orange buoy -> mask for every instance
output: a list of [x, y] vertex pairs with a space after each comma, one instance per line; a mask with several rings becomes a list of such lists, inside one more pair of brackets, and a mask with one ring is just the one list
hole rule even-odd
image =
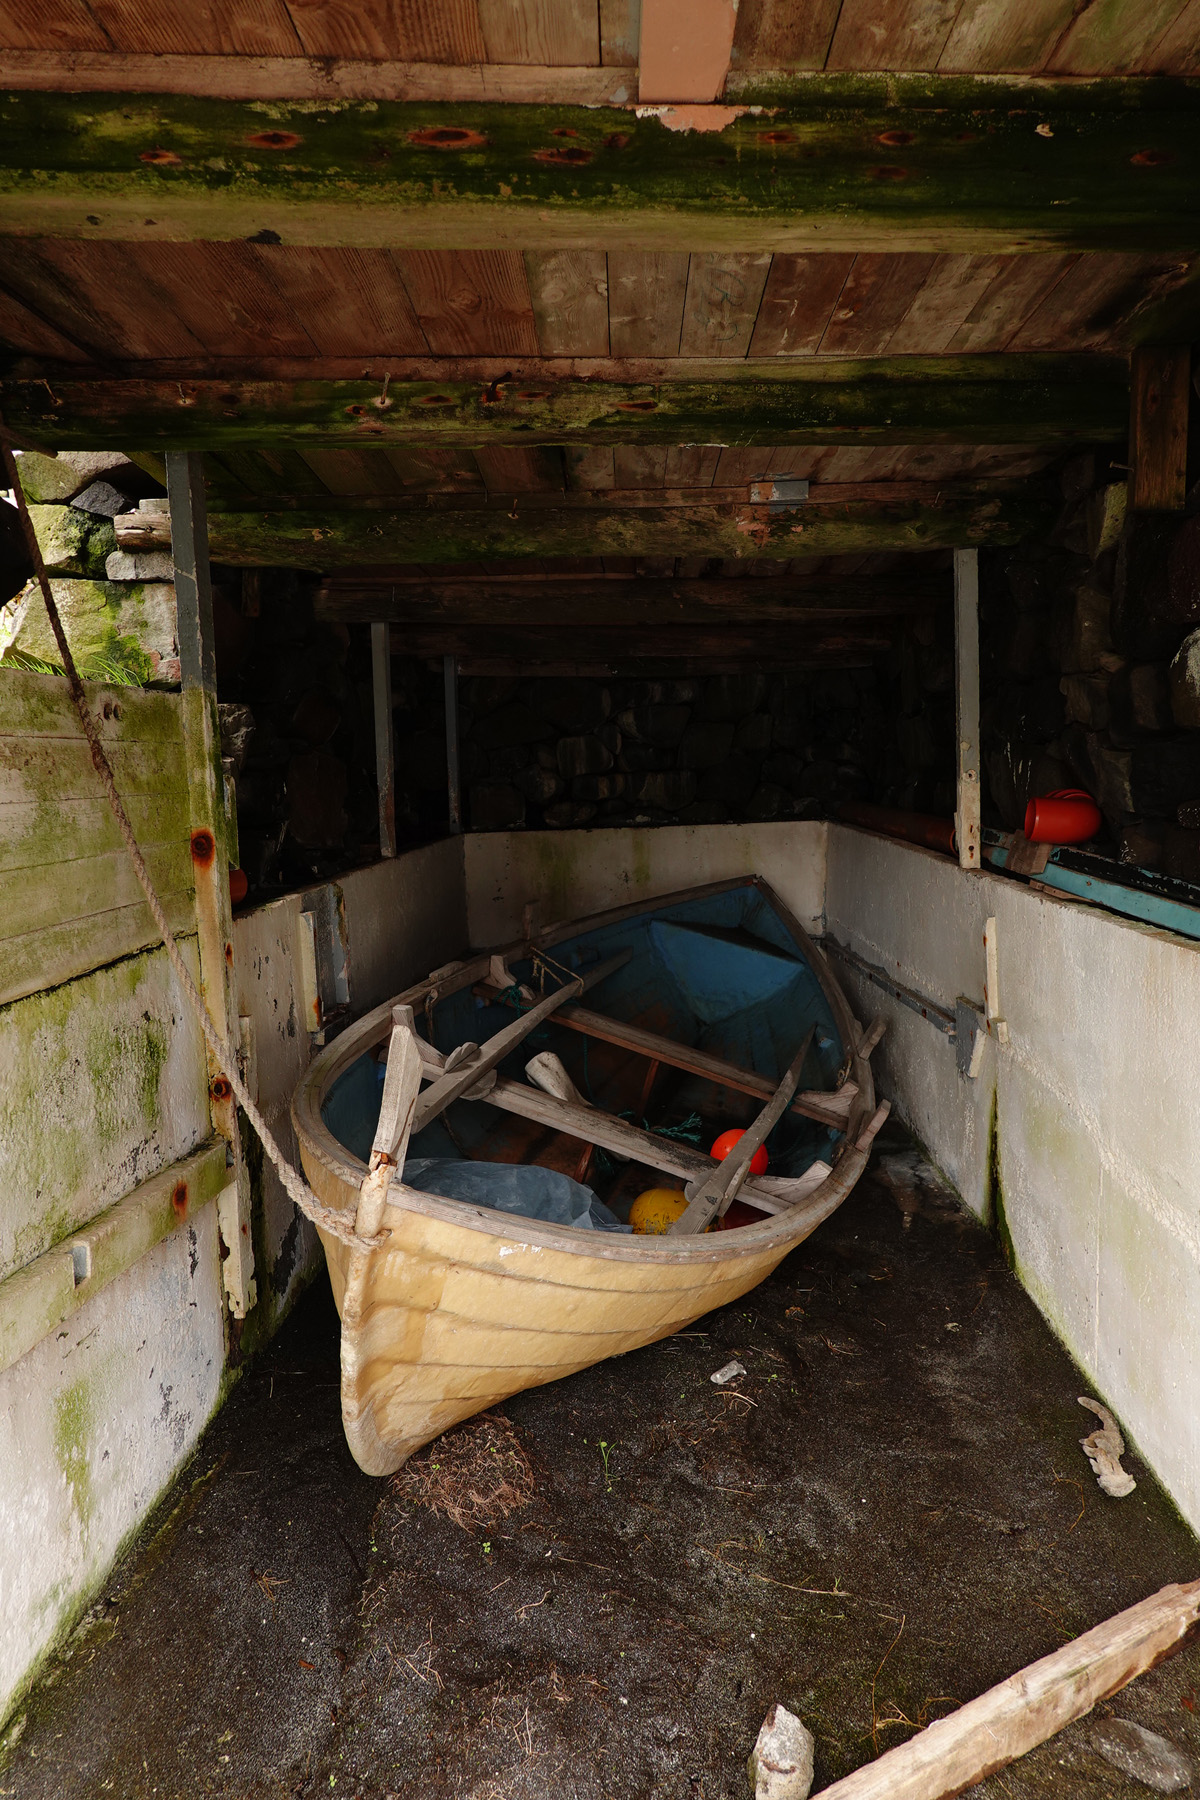
[[[730, 1129], [721, 1134], [713, 1143], [710, 1154], [718, 1161], [723, 1161], [745, 1134], [741, 1129]], [[760, 1146], [755, 1152], [750, 1162], [749, 1168], [752, 1175], [762, 1175], [767, 1171], [769, 1164], [768, 1154], [765, 1146]]]
[[241, 903], [246, 897], [248, 893], [248, 878], [243, 870], [239, 866], [229, 869], [229, 879], [231, 902], [235, 906]]

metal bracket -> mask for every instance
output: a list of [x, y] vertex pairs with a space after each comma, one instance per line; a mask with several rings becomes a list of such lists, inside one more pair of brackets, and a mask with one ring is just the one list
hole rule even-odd
[[809, 500], [810, 484], [808, 479], [787, 477], [762, 476], [750, 483], [750, 499], [752, 504], [766, 505], [771, 513], [781, 513], [796, 510]]

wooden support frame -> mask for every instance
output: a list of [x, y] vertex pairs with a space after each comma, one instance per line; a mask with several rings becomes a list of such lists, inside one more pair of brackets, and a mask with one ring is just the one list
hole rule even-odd
[[954, 557], [957, 794], [955, 825], [959, 867], [979, 873], [982, 866], [980, 759], [979, 636], [978, 611], [978, 552], [974, 549], [958, 549]]
[[371, 622], [372, 684], [380, 849], [381, 856], [388, 858], [396, 856], [394, 732], [392, 708], [390, 626], [387, 622]]
[[1133, 510], [1179, 512], [1185, 506], [1187, 483], [1188, 431], [1192, 384], [1192, 354], [1190, 346], [1148, 347], [1133, 351], [1131, 358], [1131, 395], [1129, 453]]
[[[171, 452], [166, 460], [182, 685], [185, 755], [187, 766], [200, 970], [200, 991], [221, 1039], [235, 1051], [241, 1038], [234, 967], [229, 867], [236, 858], [235, 824], [226, 807], [217, 706], [215, 650], [202, 458], [194, 452]], [[221, 1229], [228, 1253], [221, 1265], [230, 1309], [236, 1319], [245, 1317], [256, 1301], [249, 1176], [243, 1159], [237, 1108], [228, 1082], [209, 1054], [210, 1106], [213, 1125], [226, 1141], [232, 1203], [221, 1206]]]
[[1121, 442], [1129, 424], [1129, 373], [1125, 360], [1110, 354], [1017, 353], [863, 358], [730, 359], [372, 358], [378, 374], [364, 380], [361, 369], [319, 361], [234, 368], [217, 378], [210, 362], [123, 372], [48, 368], [0, 382], [0, 401], [9, 428], [51, 448], [151, 447], [222, 449], [579, 444], [898, 445], [919, 443], [1064, 445]]
[[456, 654], [444, 654], [443, 664], [447, 765], [448, 817], [450, 834], [461, 834], [463, 827], [460, 750], [458, 687], [458, 660]]
[[1195, 153], [1200, 96], [1193, 83], [1138, 78], [1055, 82], [1016, 77], [929, 76], [889, 73], [766, 77], [703, 121], [664, 107], [357, 102], [273, 105], [267, 131], [260, 103], [198, 96], [10, 91], [0, 114], [0, 233], [136, 241], [240, 241], [421, 247], [643, 248], [742, 251], [835, 249], [1013, 254], [1034, 250], [1194, 252], [1200, 209]]

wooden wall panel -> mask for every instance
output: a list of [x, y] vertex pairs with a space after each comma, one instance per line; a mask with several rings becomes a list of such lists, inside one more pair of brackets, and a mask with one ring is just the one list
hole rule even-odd
[[1190, 347], [1154, 348], [1136, 351], [1131, 361], [1130, 461], [1132, 466], [1132, 505], [1139, 511], [1181, 511], [1185, 505], [1192, 356]]
[[1023, 0], [1018, 6], [1011, 0], [964, 0], [937, 65], [942, 72], [1036, 72], [1041, 70], [1077, 11], [1077, 0]]
[[638, 64], [641, 17], [641, 0], [599, 0], [601, 58], [603, 65], [635, 68]]
[[890, 355], [943, 353], [1005, 267], [1005, 259], [997, 257], [948, 255], [937, 258], [904, 316], [890, 337], [887, 350]]
[[190, 4], [166, 6], [159, 0], [88, 0], [89, 7], [114, 48], [124, 52], [246, 55], [251, 56], [294, 56], [300, 52], [299, 39], [283, 0], [191, 0]]
[[547, 492], [564, 490], [566, 483], [562, 452], [552, 448], [498, 448], [476, 449], [473, 454], [489, 493], [514, 494], [522, 492]]
[[821, 354], [866, 356], [883, 354], [894, 331], [903, 319], [937, 260], [934, 256], [917, 254], [893, 255], [875, 253], [856, 256], [820, 344]]
[[423, 356], [429, 348], [392, 252], [387, 250], [246, 245], [274, 291], [276, 307], [282, 305], [300, 321], [319, 356]]
[[304, 324], [302, 311], [284, 303], [259, 246], [242, 243], [202, 244], [147, 243], [117, 246], [126, 265], [122, 286], [128, 315], [133, 315], [143, 294], [153, 290], [167, 297], [166, 311], [210, 353], [246, 357], [267, 355], [312, 357], [316, 347]]
[[424, 62], [458, 65], [487, 62], [488, 56], [479, 22], [477, 0], [288, 0], [289, 10], [304, 51], [310, 56]]
[[1078, 14], [1047, 59], [1044, 72], [1069, 75], [1092, 75], [1143, 69], [1153, 46], [1167, 34], [1182, 12], [1181, 0], [1135, 0], [1135, 4], [1120, 4], [1110, 0], [1097, 0]]
[[0, 48], [37, 49], [64, 51], [110, 50], [114, 47], [84, 0], [59, 0], [51, 7], [38, 0], [6, 0], [0, 14]]
[[204, 344], [177, 318], [172, 292], [159, 289], [133, 266], [129, 245], [42, 239], [22, 241], [20, 258], [10, 257], [6, 278], [9, 289], [75, 341], [94, 351], [100, 362], [116, 359], [186, 358], [204, 356]]
[[405, 251], [395, 256], [430, 350], [437, 355], [537, 355], [538, 347], [536, 327], [523, 258], [518, 250], [487, 250], [479, 251]]
[[47, 322], [21, 300], [0, 290], [0, 343], [10, 349], [42, 358], [75, 361], [87, 360], [87, 353]]
[[1048, 298], [1078, 258], [1068, 255], [1033, 255], [1004, 259], [1004, 265], [946, 345], [947, 353], [979, 353], [1003, 350], [1032, 311]]
[[955, 20], [960, 0], [843, 0], [826, 66], [831, 70], [934, 70]]
[[824, 68], [842, 0], [807, 0], [802, 6], [794, 0], [741, 0], [735, 31], [731, 62], [732, 69], [780, 69], [819, 70]]
[[749, 350], [751, 357], [814, 355], [855, 260], [853, 255], [828, 253], [811, 255], [781, 253], [774, 256], [763, 294]]

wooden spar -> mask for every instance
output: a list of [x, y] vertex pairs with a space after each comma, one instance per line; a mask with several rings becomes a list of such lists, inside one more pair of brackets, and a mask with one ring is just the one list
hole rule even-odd
[[[395, 1169], [403, 1167], [421, 1081], [422, 1066], [412, 1007], [400, 1004], [393, 1008], [393, 1028], [389, 1045], [381, 1106], [367, 1171], [361, 1186], [356, 1216], [356, 1229], [362, 1237], [374, 1237], [381, 1228], [388, 1188]], [[371, 1254], [355, 1251], [355, 1256]]]
[[980, 703], [979, 673], [978, 554], [975, 549], [958, 549], [954, 557], [955, 646], [957, 759], [957, 798], [955, 828], [959, 866], [978, 873], [981, 869]]
[[1004, 1681], [859, 1770], [823, 1790], [819, 1800], [950, 1800], [1043, 1742], [1178, 1649], [1200, 1618], [1200, 1581], [1170, 1585]]
[[[485, 1094], [472, 1089], [461, 1097], [469, 1101], [481, 1099], [499, 1109], [538, 1123], [627, 1160], [636, 1162], [686, 1182], [707, 1176], [720, 1166], [714, 1159], [691, 1146], [641, 1128], [583, 1101], [571, 1102], [545, 1090], [501, 1077]], [[813, 1190], [805, 1178], [768, 1178], [746, 1180], [739, 1196], [767, 1215], [779, 1214]], [[427, 1072], [437, 1076], [447, 1059], [422, 1039], [418, 1047]]]
[[[770, 1099], [778, 1086], [771, 1079], [645, 1029], [575, 1005], [567, 1005], [556, 1014], [556, 1022], [575, 1031], [747, 1094]], [[838, 1130], [844, 1130], [852, 1101], [858, 1094], [857, 1084], [850, 1082], [828, 1093], [816, 1090], [797, 1093], [790, 1102], [790, 1110]], [[498, 1003], [505, 997], [481, 983], [474, 989], [478, 996]], [[858, 1054], [870, 1054], [869, 1049], [859, 1049]]]
[[671, 358], [372, 359], [388, 367], [387, 407], [380, 410], [380, 379], [331, 375], [320, 358], [278, 377], [249, 365], [231, 379], [215, 379], [204, 365], [131, 375], [53, 373], [52, 389], [23, 373], [0, 382], [6, 424], [55, 449], [126, 443], [203, 449], [519, 445], [557, 444], [730, 443], [745, 445], [898, 445], [916, 443], [1069, 445], [1078, 442], [1120, 443], [1128, 427], [1128, 365], [1110, 354], [1010, 353], [864, 358], [731, 359]]
[[383, 857], [394, 857], [396, 853], [395, 799], [395, 770], [390, 655], [390, 626], [385, 622], [373, 622], [371, 626], [372, 682], [380, 851]]
[[158, 243], [263, 241], [310, 245], [744, 251], [875, 250], [1015, 254], [1053, 249], [1193, 253], [1197, 223], [1194, 147], [1200, 99], [1192, 83], [1141, 78], [1039, 82], [1020, 77], [888, 73], [761, 76], [735, 106], [712, 108], [701, 131], [669, 108], [343, 100], [330, 104], [273, 102], [267, 132], [260, 102], [185, 94], [8, 92], [0, 129], [0, 230], [7, 235]]
[[711, 1175], [688, 1190], [688, 1207], [670, 1228], [671, 1235], [689, 1235], [704, 1231], [715, 1216], [737, 1195], [745, 1180], [752, 1158], [786, 1110], [797, 1086], [816, 1031], [815, 1024], [808, 1032], [791, 1064], [778, 1085], [771, 1099]]
[[455, 1100], [464, 1097], [544, 1020], [575, 995], [600, 983], [629, 962], [633, 951], [626, 950], [569, 982], [487, 1041], [476, 1056], [464, 1061], [450, 1073], [443, 1074], [419, 1099], [412, 1134], [417, 1134]]

